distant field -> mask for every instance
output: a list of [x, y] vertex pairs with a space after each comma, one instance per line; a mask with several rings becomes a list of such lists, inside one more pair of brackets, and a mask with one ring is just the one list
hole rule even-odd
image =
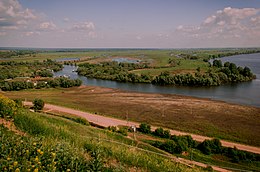
[[229, 104], [224, 102], [181, 96], [158, 94], [151, 94], [127, 92], [113, 89], [87, 86], [89, 87], [72, 88], [68, 89], [54, 89], [28, 90], [16, 92], [2, 92], [10, 98], [22, 98], [28, 100], [32, 100], [37, 97], [43, 99], [47, 102], [55, 104], [100, 114], [140, 122], [147, 122], [151, 124], [208, 136], [234, 141], [256, 146], [260, 146], [260, 126], [259, 122], [260, 114], [260, 108]]

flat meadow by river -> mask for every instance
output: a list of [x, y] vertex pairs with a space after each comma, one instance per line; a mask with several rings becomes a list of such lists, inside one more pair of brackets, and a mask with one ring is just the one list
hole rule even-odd
[[36, 97], [42, 99], [49, 103], [55, 104], [108, 116], [140, 122], [146, 122], [155, 125], [188, 132], [214, 137], [243, 143], [251, 145], [259, 146], [260, 142], [260, 126], [259, 122], [260, 114], [260, 108], [227, 103], [225, 102], [199, 98], [166, 94], [153, 94], [133, 92], [124, 91], [115, 89], [91, 86], [82, 86], [78, 88], [58, 89], [24, 90], [22, 91], [2, 92], [2, 93], [11, 98], [21, 98], [31, 102]]

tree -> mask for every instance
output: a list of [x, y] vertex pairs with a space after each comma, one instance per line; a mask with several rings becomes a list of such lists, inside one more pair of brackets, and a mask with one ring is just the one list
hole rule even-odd
[[33, 108], [35, 112], [38, 111], [43, 110], [45, 104], [43, 100], [41, 99], [34, 99], [33, 104]]
[[219, 68], [223, 67], [222, 66], [222, 61], [220, 60], [214, 60], [213, 62], [213, 66]]
[[139, 131], [147, 134], [150, 133], [151, 133], [151, 126], [150, 125], [145, 123], [141, 123], [139, 127]]
[[161, 128], [157, 128], [154, 132], [154, 135], [161, 137], [163, 137], [164, 132], [163, 128], [159, 127]]

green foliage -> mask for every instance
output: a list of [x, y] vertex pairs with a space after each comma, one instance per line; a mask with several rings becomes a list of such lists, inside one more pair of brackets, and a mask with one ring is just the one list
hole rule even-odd
[[140, 132], [148, 134], [151, 133], [151, 125], [146, 123], [141, 123], [138, 129]]
[[11, 79], [18, 77], [33, 77], [37, 76], [48, 77], [52, 77], [53, 75], [51, 71], [58, 71], [62, 69], [63, 68], [62, 64], [57, 63], [59, 62], [54, 61], [47, 59], [49, 60], [45, 60], [42, 62], [37, 61], [31, 62], [18, 62], [12, 61], [0, 62], [0, 70], [1, 74], [0, 76], [0, 80]]
[[249, 81], [255, 78], [255, 77], [251, 71], [248, 67], [246, 67], [242, 70], [241, 71], [241, 67], [237, 67], [234, 63], [225, 63], [223, 68], [220, 60], [214, 60], [214, 62], [213, 66], [217, 67], [218, 69], [214, 71], [210, 70], [206, 73], [204, 74], [196, 73], [195, 76], [191, 74], [183, 74], [171, 75], [168, 73], [164, 72], [157, 76], [155, 78], [152, 82], [153, 84], [164, 85], [170, 85], [189, 86], [215, 86], [228, 83], [233, 83]]
[[0, 95], [0, 117], [4, 118], [6, 117], [11, 118], [15, 117], [14, 116], [17, 112], [17, 104], [12, 100], [6, 97], [1, 94]]
[[83, 82], [79, 79], [71, 79], [63, 77], [58, 77], [60, 78], [52, 78], [46, 79], [43, 81], [37, 81], [34, 86], [33, 82], [29, 81], [10, 81], [2, 83], [2, 85], [0, 82], [0, 88], [4, 91], [17, 91], [25, 89], [30, 89], [37, 88], [35, 89], [48, 88], [55, 88], [57, 87], [68, 88], [76, 86], [80, 86], [82, 83]]
[[141, 64], [133, 63], [128, 63], [108, 62], [103, 62], [100, 64], [92, 64], [86, 63], [80, 64], [78, 69], [77, 71], [79, 75], [87, 76], [88, 77], [102, 79], [119, 81], [120, 82], [131, 82], [135, 83], [144, 82], [150, 82], [151, 77], [148, 75], [142, 74], [144, 75], [139, 75], [132, 73], [128, 72], [132, 70], [139, 69], [148, 68], [147, 64], [145, 64], [139, 63]]
[[118, 133], [123, 134], [121, 135], [127, 136], [128, 134], [128, 128], [123, 126], [122, 126], [120, 127], [119, 128]]
[[152, 133], [156, 136], [158, 136], [162, 138], [170, 138], [171, 137], [170, 132], [169, 130], [164, 130], [164, 129], [160, 127], [158, 128]]
[[85, 171], [88, 169], [89, 163], [81, 152], [84, 151], [72, 147], [68, 144], [64, 142], [49, 142], [39, 138], [31, 138], [23, 137], [15, 135], [8, 131], [2, 126], [0, 126], [0, 162], [0, 171], [68, 171], [66, 170], [75, 171]]
[[115, 126], [109, 126], [108, 129], [109, 130], [113, 132], [116, 132], [125, 136], [129, 135], [128, 134], [128, 127], [126, 126], [119, 126], [119, 128], [118, 128]]
[[14, 99], [15, 104], [16, 102], [17, 107], [22, 107], [23, 106], [22, 99]]
[[222, 61], [220, 60], [214, 60], [213, 62], [213, 66], [219, 68], [223, 67], [222, 66]]
[[99, 172], [104, 171], [104, 161], [102, 157], [101, 150], [99, 149], [95, 149], [91, 152], [91, 156], [92, 158], [90, 162], [90, 167], [89, 167], [91, 171], [95, 172]]
[[33, 103], [33, 107], [34, 111], [39, 111], [43, 110], [45, 102], [44, 104], [44, 101], [41, 99], [34, 99]]
[[72, 118], [72, 120], [80, 124], [82, 124], [87, 126], [91, 125], [89, 123], [85, 118], [78, 117], [76, 118]]

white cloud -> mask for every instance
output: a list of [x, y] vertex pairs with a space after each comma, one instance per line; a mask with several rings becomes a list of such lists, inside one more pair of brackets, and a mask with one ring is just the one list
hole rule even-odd
[[222, 10], [219, 10], [214, 14], [208, 17], [198, 26], [183, 26], [181, 25], [177, 27], [175, 33], [179, 36], [183, 36], [179, 39], [183, 39], [187, 42], [192, 42], [197, 45], [206, 46], [240, 46], [251, 46], [260, 45], [260, 9], [254, 8], [241, 8], [243, 9], [227, 7]]
[[24, 9], [17, 0], [1, 0], [0, 5], [0, 31], [4, 31], [7, 33], [11, 30], [19, 30], [21, 25], [21, 29], [24, 29], [26, 25], [27, 25], [31, 22], [37, 19], [37, 15], [33, 10], [26, 8], [28, 9]]
[[47, 30], [45, 31], [49, 30], [53, 30], [57, 29], [57, 26], [52, 22], [42, 22], [41, 24], [40, 22], [39, 28], [42, 30]]
[[25, 32], [24, 35], [27, 36], [40, 35], [40, 32], [36, 32], [30, 31], [29, 32]]
[[70, 20], [70, 19], [66, 17], [66, 18], [63, 19], [64, 22], [69, 22]]
[[85, 21], [87, 22], [82, 22], [73, 24], [72, 28], [71, 29], [75, 31], [88, 31], [96, 29], [95, 28], [95, 26], [93, 22], [89, 22]]

